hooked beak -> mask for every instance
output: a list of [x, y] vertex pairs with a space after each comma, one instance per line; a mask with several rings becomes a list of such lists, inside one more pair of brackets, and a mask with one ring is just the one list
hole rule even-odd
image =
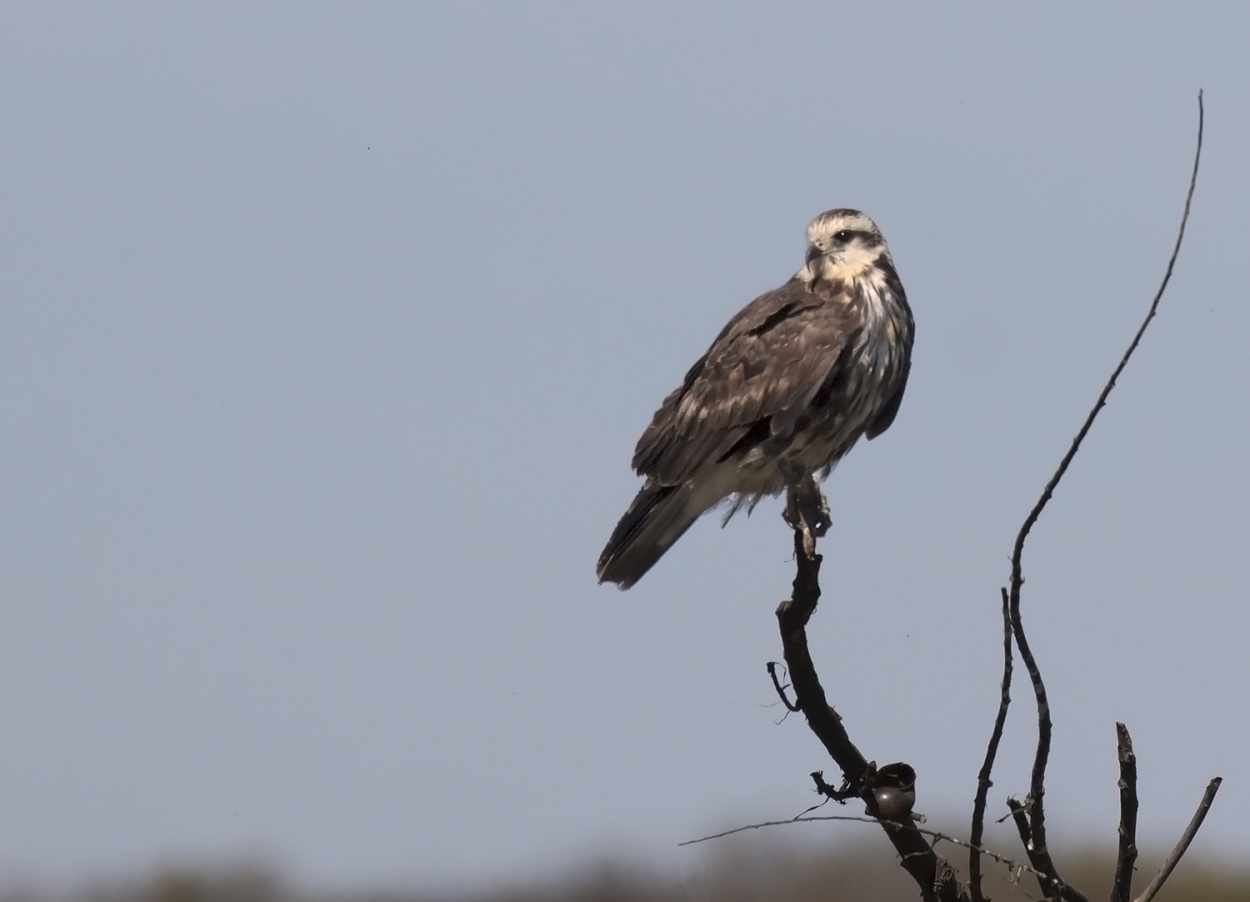
[[824, 255], [824, 252], [818, 247], [814, 245], [809, 245], [806, 255], [806, 262], [810, 270], [817, 260]]

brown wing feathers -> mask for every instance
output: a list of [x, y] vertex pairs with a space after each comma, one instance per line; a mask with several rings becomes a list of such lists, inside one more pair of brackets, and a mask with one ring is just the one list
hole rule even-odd
[[687, 481], [702, 465], [722, 459], [752, 434], [762, 439], [792, 430], [818, 394], [827, 387], [849, 338], [846, 310], [794, 281], [753, 301], [727, 325], [705, 356], [689, 371], [682, 385], [667, 397], [639, 441], [634, 458], [634, 469], [666, 486]]

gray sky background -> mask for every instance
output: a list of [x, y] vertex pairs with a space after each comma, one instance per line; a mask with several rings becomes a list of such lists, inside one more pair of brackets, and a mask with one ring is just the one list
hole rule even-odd
[[[826, 599], [811, 631], [821, 673], [855, 740], [872, 759], [913, 763], [930, 826], [962, 835], [999, 689], [998, 594], [1014, 534], [1147, 307], [1174, 239], [1192, 156], [1199, 86], [1207, 91], [1208, 145], [1187, 243], [1158, 320], [1028, 547], [1025, 615], [1051, 690], [1056, 726], [1049, 795], [1053, 839], [1113, 841], [1116, 816], [1114, 720], [1128, 721], [1140, 756], [1143, 845], [1170, 846], [1214, 773], [1229, 777], [1197, 847], [1244, 858], [1249, 669], [1244, 569], [1250, 510], [1245, 242], [1250, 234], [1250, 6], [1220, 5], [713, 4], [9, 4], [0, 17], [0, 409], [5, 437], [0, 475], [0, 723], [0, 874], [43, 882], [131, 873], [158, 863], [267, 855], [303, 883], [473, 886], [549, 873], [603, 852], [682, 869], [704, 854], [675, 844], [729, 825], [797, 813], [812, 802], [808, 771], [832, 768], [800, 720], [781, 718], [763, 664], [779, 655], [773, 610], [790, 586], [789, 538], [773, 501], [722, 529], [704, 520], [629, 594], [595, 585], [593, 561], [636, 488], [629, 454], [654, 408], [737, 309], [799, 268], [806, 221], [828, 206], [860, 206], [880, 223], [919, 321], [915, 365], [901, 417], [882, 439], [858, 447], [828, 482], [836, 525], [824, 546]], [[1026, 792], [1033, 737], [1030, 693], [1019, 683], [992, 800]], [[852, 843], [870, 828], [848, 825], [803, 831], [819, 843]], [[1011, 828], [995, 826], [991, 845], [1016, 853]]]

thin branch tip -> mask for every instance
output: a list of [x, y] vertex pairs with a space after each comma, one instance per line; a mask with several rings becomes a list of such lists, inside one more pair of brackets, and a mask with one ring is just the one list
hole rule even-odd
[[1222, 777], [1216, 776], [1208, 783], [1198, 807], [1178, 842], [1146, 889], [1134, 902], [1150, 902], [1161, 889], [1190, 846], [1211, 807], [1222, 782]]
[[1117, 754], [1120, 774], [1118, 784], [1120, 799], [1120, 820], [1118, 830], [1118, 846], [1111, 898], [1111, 902], [1130, 902], [1132, 880], [1138, 853], [1136, 837], [1138, 806], [1137, 783], [1137, 760], [1132, 745], [1131, 736], [1124, 722], [1116, 722]]

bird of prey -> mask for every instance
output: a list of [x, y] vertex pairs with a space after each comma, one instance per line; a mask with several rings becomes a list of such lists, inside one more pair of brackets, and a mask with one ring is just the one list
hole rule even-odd
[[[637, 443], [632, 464], [645, 482], [614, 531], [597, 563], [597, 578], [625, 589], [635, 584], [702, 514], [731, 498], [725, 521], [744, 505], [750, 510], [763, 497], [789, 490], [788, 520], [795, 524], [795, 501], [805, 488], [820, 497], [815, 478], [823, 479], [862, 436], [873, 439], [890, 427], [900, 407], [910, 367], [915, 323], [886, 243], [872, 219], [855, 209], [832, 209], [817, 216], [807, 228], [806, 264], [782, 286], [758, 297], [732, 318], [675, 390], [667, 396]], [[818, 536], [829, 523], [826, 518], [815, 525]]]

